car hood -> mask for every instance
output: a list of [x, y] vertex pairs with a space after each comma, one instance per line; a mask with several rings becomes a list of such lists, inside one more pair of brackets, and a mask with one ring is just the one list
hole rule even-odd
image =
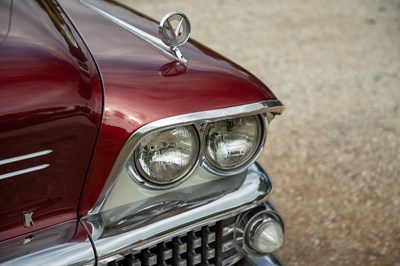
[[277, 99], [268, 88], [252, 75], [243, 69], [207, 48], [192, 40], [179, 48], [188, 60], [188, 64], [174, 68], [175, 63], [161, 51], [149, 43], [92, 9], [88, 5], [98, 8], [105, 13], [118, 18], [135, 27], [153, 36], [158, 38], [158, 24], [139, 14], [115, 4], [102, 1], [62, 1], [63, 5], [83, 36], [97, 63], [102, 76], [104, 87], [106, 112], [120, 112], [120, 116], [131, 117], [127, 121], [126, 129], [131, 130], [146, 123], [165, 117], [185, 113], [220, 108], [270, 99]]
[[115, 17], [136, 28], [158, 39], [158, 23], [130, 9], [111, 2], [92, 0], [75, 1], [61, 0], [63, 8], [77, 27], [96, 61], [102, 78], [104, 93], [104, 110], [99, 139], [92, 162], [96, 167], [92, 167], [86, 183], [86, 191], [91, 189], [91, 193], [86, 193], [90, 199], [81, 203], [83, 209], [82, 214], [86, 213], [97, 199], [98, 193], [93, 193], [93, 186], [104, 183], [121, 148], [132, 133], [145, 124], [164, 118], [182, 114], [222, 108], [269, 100], [276, 100], [274, 94], [261, 82], [251, 74], [230, 61], [191, 39], [179, 49], [189, 62], [185, 64], [178, 64], [162, 51], [144, 39], [116, 23], [108, 17]]

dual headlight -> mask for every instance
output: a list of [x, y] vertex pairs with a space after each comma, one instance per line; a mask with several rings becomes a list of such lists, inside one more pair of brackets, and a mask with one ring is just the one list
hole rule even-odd
[[236, 118], [205, 123], [195, 123], [188, 125], [178, 126], [150, 133], [141, 139], [136, 148], [132, 157], [133, 170], [135, 174], [139, 174], [142, 180], [156, 186], [165, 186], [177, 183], [189, 175], [194, 169], [198, 163], [202, 163], [208, 170], [216, 174], [229, 175], [237, 173], [254, 162], [263, 145], [266, 131], [266, 125], [262, 116], [258, 115]]

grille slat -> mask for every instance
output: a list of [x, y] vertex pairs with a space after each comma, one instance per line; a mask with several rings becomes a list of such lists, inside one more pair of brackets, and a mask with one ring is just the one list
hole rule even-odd
[[197, 265], [201, 264], [202, 259], [200, 254], [196, 254], [195, 256], [194, 254], [192, 261], [193, 265]]
[[231, 226], [227, 226], [223, 228], [223, 236], [227, 236], [231, 234], [233, 234], [234, 229], [234, 225], [229, 225]]
[[175, 265], [180, 266], [213, 265], [217, 266], [228, 265], [232, 262], [236, 261], [239, 256], [234, 247], [233, 237], [233, 233], [236, 217], [228, 219], [194, 229], [186, 233], [144, 249], [128, 255], [110, 258], [100, 261], [101, 265], [114, 266], [170, 266]]
[[194, 248], [198, 248], [201, 247], [202, 243], [202, 239], [200, 237], [196, 237], [193, 241], [193, 244]]
[[228, 251], [229, 250], [234, 248], [234, 241], [232, 240], [233, 241], [228, 241], [223, 244], [222, 248], [222, 252], [224, 252], [224, 253]]

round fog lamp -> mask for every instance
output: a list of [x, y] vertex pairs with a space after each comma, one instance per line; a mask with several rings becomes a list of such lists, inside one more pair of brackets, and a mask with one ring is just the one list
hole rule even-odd
[[245, 239], [248, 248], [259, 254], [267, 254], [273, 252], [282, 246], [283, 242], [283, 231], [282, 226], [280, 223], [270, 216], [265, 214], [259, 214], [252, 218], [246, 228]]
[[249, 241], [252, 248], [256, 251], [263, 254], [273, 252], [279, 248], [280, 248], [283, 242], [283, 231], [281, 225], [276, 221], [272, 219], [265, 219], [256, 221], [250, 229], [249, 236], [250, 237]]

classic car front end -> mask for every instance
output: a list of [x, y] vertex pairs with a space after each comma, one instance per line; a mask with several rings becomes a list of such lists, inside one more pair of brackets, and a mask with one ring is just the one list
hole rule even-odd
[[0, 264], [9, 265], [282, 265], [273, 254], [283, 243], [284, 224], [281, 216], [268, 200], [272, 187], [268, 176], [256, 161], [264, 146], [269, 125], [273, 118], [283, 112], [283, 105], [263, 83], [245, 70], [193, 40], [188, 40], [191, 26], [187, 16], [178, 12], [170, 13], [158, 23], [126, 7], [113, 2], [94, 0], [62, 0], [8, 1], [1, 2], [0, 49], [0, 94], [0, 143], [0, 218]]

